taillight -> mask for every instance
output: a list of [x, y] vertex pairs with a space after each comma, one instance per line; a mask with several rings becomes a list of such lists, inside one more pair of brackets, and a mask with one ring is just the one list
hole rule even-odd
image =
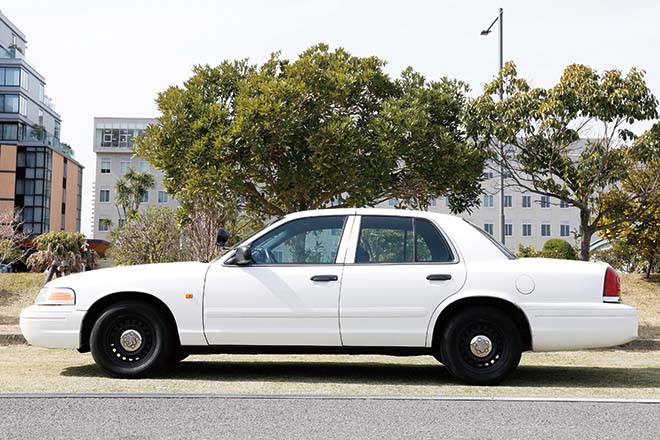
[[612, 268], [608, 267], [606, 271], [605, 278], [604, 288], [603, 293], [603, 300], [607, 302], [616, 302], [620, 301], [620, 279], [616, 271]]

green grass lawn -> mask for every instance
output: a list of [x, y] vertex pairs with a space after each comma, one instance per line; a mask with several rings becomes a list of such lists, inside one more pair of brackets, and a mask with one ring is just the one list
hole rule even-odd
[[73, 350], [53, 350], [24, 346], [0, 346], [0, 392], [143, 393], [294, 394], [458, 396], [509, 396], [643, 398], [660, 398], [660, 351], [589, 351], [558, 353], [525, 353], [519, 368], [511, 377], [497, 387], [477, 387], [463, 385], [453, 380], [444, 367], [428, 356], [410, 357], [319, 355], [224, 355], [192, 356], [176, 366], [163, 371], [154, 378], [135, 380], [107, 378], [95, 365], [90, 354], [80, 354]]

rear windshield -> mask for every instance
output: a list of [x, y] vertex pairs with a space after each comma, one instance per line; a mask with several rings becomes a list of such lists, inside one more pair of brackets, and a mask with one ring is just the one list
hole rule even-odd
[[496, 240], [488, 233], [482, 229], [475, 225], [469, 221], [464, 219], [465, 222], [469, 224], [483, 235], [501, 251], [508, 259], [512, 260], [517, 259], [516, 255], [505, 246]]

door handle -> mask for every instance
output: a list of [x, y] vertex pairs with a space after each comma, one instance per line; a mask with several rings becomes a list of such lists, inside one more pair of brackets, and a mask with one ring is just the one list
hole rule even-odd
[[452, 278], [450, 274], [431, 274], [426, 277], [427, 280], [434, 281], [440, 281], [449, 280]]
[[335, 281], [339, 280], [337, 275], [315, 275], [310, 278], [312, 282], [313, 281], [324, 282]]

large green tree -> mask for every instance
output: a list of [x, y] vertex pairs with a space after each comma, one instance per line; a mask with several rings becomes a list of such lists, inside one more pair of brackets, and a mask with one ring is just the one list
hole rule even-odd
[[[591, 237], [597, 232], [610, 229], [650, 207], [634, 203], [641, 197], [656, 204], [655, 194], [660, 190], [660, 184], [648, 187], [639, 193], [622, 192], [621, 188], [632, 170], [642, 167], [657, 154], [657, 146], [650, 142], [635, 142], [636, 135], [629, 128], [636, 122], [657, 118], [657, 101], [645, 82], [643, 71], [632, 69], [626, 74], [616, 70], [608, 70], [600, 74], [590, 67], [576, 64], [567, 67], [557, 84], [550, 88], [532, 88], [525, 79], [519, 77], [513, 63], [507, 63], [496, 79], [485, 86], [484, 93], [469, 104], [466, 120], [469, 137], [487, 153], [495, 168], [502, 168], [508, 178], [506, 184], [543, 196], [549, 196], [557, 203], [562, 200], [580, 210], [580, 258], [589, 260]], [[615, 211], [626, 215], [615, 217], [609, 215]], [[604, 204], [606, 197], [618, 203]], [[615, 192], [623, 196], [616, 198], [611, 197]], [[635, 205], [638, 209], [623, 209]]]
[[384, 61], [374, 57], [356, 57], [341, 49], [332, 51], [322, 43], [305, 51], [293, 62], [274, 54], [260, 67], [244, 61], [225, 61], [216, 67], [196, 66], [192, 77], [181, 87], [171, 87], [158, 95], [157, 102], [161, 115], [137, 141], [137, 152], [165, 173], [166, 189], [180, 200], [202, 191], [230, 211], [238, 206], [250, 215], [265, 217], [282, 215], [292, 211], [334, 206], [369, 206], [394, 196], [406, 205], [426, 207], [430, 198], [448, 194], [453, 209], [461, 212], [477, 203], [484, 160], [479, 150], [466, 141], [461, 119], [465, 104], [467, 87], [464, 83], [444, 78], [438, 81], [428, 81], [410, 69], [394, 80], [383, 72]]

